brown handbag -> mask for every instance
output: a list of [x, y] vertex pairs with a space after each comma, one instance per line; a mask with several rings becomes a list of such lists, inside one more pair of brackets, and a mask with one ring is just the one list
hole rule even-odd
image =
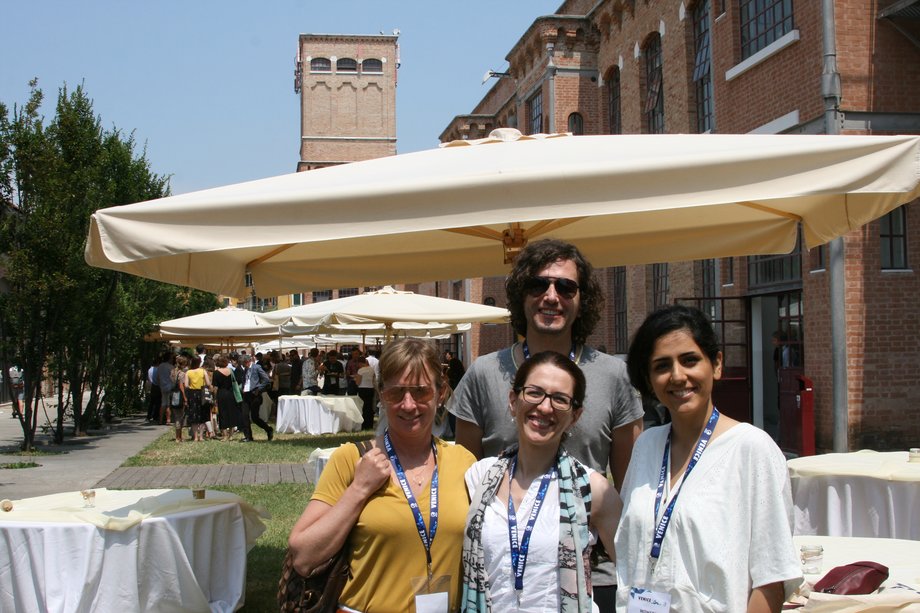
[[[305, 577], [299, 574], [293, 567], [293, 553], [289, 548], [284, 558], [277, 599], [281, 613], [334, 613], [338, 607], [338, 600], [349, 576], [350, 548], [347, 539], [344, 545], [328, 560], [314, 569]], [[370, 440], [354, 444], [358, 447], [359, 457], [364, 455], [371, 447]]]
[[814, 586], [814, 592], [838, 594], [869, 594], [875, 591], [889, 577], [889, 569], [883, 565], [868, 561], [861, 561], [835, 567], [822, 577]]

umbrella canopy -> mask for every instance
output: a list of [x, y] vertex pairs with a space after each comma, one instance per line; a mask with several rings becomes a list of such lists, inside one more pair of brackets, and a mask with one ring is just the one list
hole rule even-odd
[[163, 340], [196, 341], [200, 342], [204, 339], [213, 341], [232, 340], [237, 342], [264, 340], [279, 337], [279, 326], [269, 324], [258, 319], [258, 313], [238, 308], [229, 307], [208, 312], [162, 322], [159, 325], [157, 338]]
[[262, 296], [328, 288], [507, 274], [509, 261], [528, 239], [548, 235], [575, 243], [596, 267], [785, 252], [793, 249], [800, 222], [807, 248], [826, 242], [881, 216], [920, 195], [920, 136], [648, 135], [521, 137], [513, 131], [496, 131], [492, 139], [271, 178], [97, 211], [92, 217], [85, 256], [89, 264], [228, 295], [248, 296], [244, 273], [251, 272], [255, 291]]
[[415, 332], [427, 330], [434, 334], [458, 332], [468, 328], [471, 322], [507, 323], [510, 315], [507, 309], [396, 290], [388, 285], [377, 291], [260, 314], [259, 318], [267, 324], [280, 325], [286, 334], [308, 333], [316, 331], [324, 333], [350, 332], [356, 334], [372, 334], [376, 331], [404, 331]]

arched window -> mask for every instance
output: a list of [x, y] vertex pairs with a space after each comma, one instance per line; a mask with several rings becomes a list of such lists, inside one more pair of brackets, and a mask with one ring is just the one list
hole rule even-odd
[[351, 58], [342, 58], [337, 60], [336, 67], [336, 72], [341, 73], [357, 73], [357, 63], [355, 59]]
[[569, 114], [568, 121], [568, 131], [575, 135], [584, 135], [584, 123], [583, 116], [577, 112]]
[[657, 31], [649, 36], [644, 50], [646, 75], [646, 97], [644, 110], [646, 118], [648, 134], [665, 133], [663, 100], [664, 100], [662, 69], [661, 36]]
[[610, 134], [622, 134], [621, 113], [621, 91], [620, 70], [618, 66], [614, 66], [609, 73], [607, 78], [609, 130]]
[[331, 62], [329, 58], [321, 57], [317, 58], [312, 58], [310, 61], [310, 72], [331, 72]]
[[383, 62], [379, 59], [366, 59], [362, 61], [362, 73], [383, 73]]

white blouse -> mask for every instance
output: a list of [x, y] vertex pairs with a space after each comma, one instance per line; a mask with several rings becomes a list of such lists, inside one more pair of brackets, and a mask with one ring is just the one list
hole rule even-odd
[[[554, 476], [551, 481], [542, 507], [538, 516], [531, 536], [522, 589], [519, 595], [514, 588], [514, 573], [512, 569], [508, 525], [507, 503], [501, 502], [497, 496], [490, 503], [485, 513], [482, 534], [484, 558], [493, 610], [498, 611], [521, 610], [536, 613], [558, 613], [560, 606], [558, 567], [559, 519], [560, 512], [558, 479]], [[531, 484], [520, 505], [515, 511], [518, 522], [519, 535], [523, 536], [523, 530], [534, 504], [541, 480], [536, 478]], [[471, 496], [497, 458], [491, 457], [479, 461], [468, 469], [465, 476], [467, 487]], [[592, 533], [591, 539], [592, 545], [595, 540]]]

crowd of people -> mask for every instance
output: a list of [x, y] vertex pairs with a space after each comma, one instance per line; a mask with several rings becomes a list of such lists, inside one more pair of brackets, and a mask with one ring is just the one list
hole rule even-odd
[[[296, 569], [305, 576], [346, 546], [351, 570], [339, 599], [339, 611], [649, 611], [777, 611], [803, 580], [792, 538], [790, 485], [782, 453], [764, 432], [719, 413], [711, 394], [724, 366], [718, 340], [707, 317], [695, 308], [672, 305], [651, 313], [634, 336], [625, 362], [585, 345], [600, 317], [605, 299], [590, 264], [574, 246], [557, 240], [541, 240], [524, 247], [506, 281], [507, 303], [519, 343], [477, 359], [464, 374], [422, 340], [402, 339], [385, 346], [374, 383], [386, 425], [363, 455], [356, 445], [343, 445], [332, 455], [289, 539]], [[670, 423], [643, 431], [642, 395], [654, 396], [669, 411]], [[434, 436], [436, 418], [444, 404], [456, 420], [456, 445]], [[341, 378], [365, 369], [359, 355], [353, 366], [324, 362], [318, 371]]]
[[[274, 431], [268, 422], [275, 419], [278, 397], [291, 394], [357, 395], [363, 402], [363, 429], [373, 429], [377, 413], [376, 386], [378, 355], [374, 349], [364, 353], [357, 348], [350, 352], [347, 360], [336, 350], [324, 351], [314, 348], [302, 356], [297, 349], [250, 354], [245, 351], [207, 355], [204, 345], [197, 345], [195, 354], [164, 350], [147, 371], [147, 381], [149, 390], [147, 421], [175, 427], [175, 441], [181, 442], [186, 427], [190, 440], [201, 441], [208, 439], [230, 440], [234, 432], [242, 433], [244, 442], [253, 442], [252, 427], [253, 423], [264, 431], [268, 440], [273, 440]], [[263, 394], [267, 395], [271, 403], [266, 421], [262, 416]]]

